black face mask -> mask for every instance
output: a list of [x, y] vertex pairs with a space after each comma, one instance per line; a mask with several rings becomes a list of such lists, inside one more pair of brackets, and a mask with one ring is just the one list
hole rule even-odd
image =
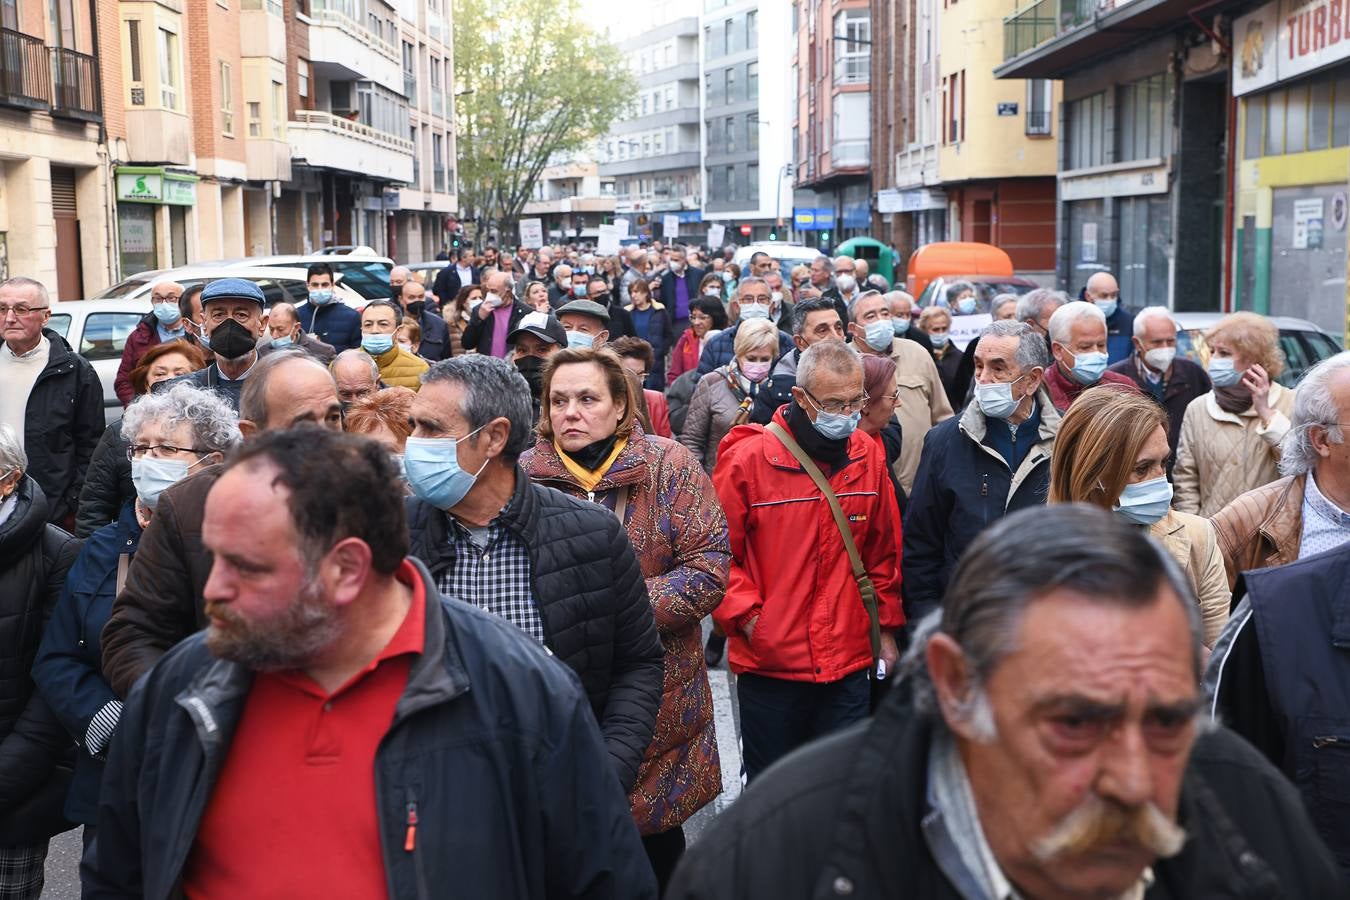
[[396, 303], [401, 301], [402, 285], [391, 285], [390, 292], [390, 298]]
[[425, 299], [416, 301], [411, 301], [407, 304], [406, 311], [408, 315], [418, 319], [422, 316], [426, 303]]
[[529, 385], [532, 397], [536, 401], [540, 399], [542, 391], [543, 371], [545, 360], [535, 356], [526, 356], [515, 361], [516, 368], [525, 379]]
[[228, 319], [212, 330], [209, 341], [209, 347], [216, 356], [227, 361], [234, 361], [242, 359], [255, 349], [256, 339], [246, 327], [234, 319]]

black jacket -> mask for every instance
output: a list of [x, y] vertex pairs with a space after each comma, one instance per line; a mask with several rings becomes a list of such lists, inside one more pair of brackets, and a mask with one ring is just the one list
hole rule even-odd
[[70, 777], [74, 743], [36, 689], [30, 674], [46, 622], [64, 588], [66, 576], [79, 551], [79, 542], [61, 529], [48, 523], [48, 501], [32, 479], [26, 476], [18, 484], [15, 510], [0, 525], [0, 845], [29, 844], [44, 841], [51, 835], [70, 828], [60, 815]]
[[[531, 582], [541, 618], [547, 647], [580, 676], [625, 791], [632, 789], [641, 760], [652, 738], [662, 691], [664, 656], [641, 570], [626, 535], [612, 511], [532, 482], [518, 469], [514, 494], [501, 516], [502, 523], [523, 541], [529, 552]], [[427, 565], [435, 579], [455, 564], [448, 514], [415, 497], [409, 499], [410, 554]]]
[[123, 505], [136, 496], [131, 474], [131, 463], [127, 456], [129, 443], [121, 436], [121, 421], [106, 427], [95, 450], [88, 467], [77, 510], [75, 536], [82, 539], [90, 536], [97, 530], [116, 520]]
[[295, 308], [297, 318], [303, 330], [317, 336], [319, 340], [330, 345], [338, 352], [359, 347], [361, 340], [360, 313], [336, 299], [321, 307], [316, 307], [307, 301], [302, 303]]
[[[461, 338], [462, 347], [467, 351], [475, 351], [484, 355], [490, 355], [496, 320], [495, 312], [485, 319], [480, 316], [476, 306], [469, 314], [469, 318]], [[522, 317], [534, 310], [509, 294], [505, 299], [512, 303], [511, 311], [507, 327], [508, 334], [517, 327]]]
[[[896, 686], [872, 719], [802, 748], [766, 772], [686, 853], [665, 896], [670, 900], [768, 900], [819, 900], [845, 896], [858, 900], [952, 900], [972, 896], [954, 885], [966, 871], [949, 844], [930, 844], [929, 833], [939, 832], [944, 818], [927, 801], [927, 767], [934, 726], [930, 717], [915, 713], [906, 691]], [[1155, 882], [1145, 895], [1148, 900], [1216, 898], [1326, 898], [1346, 896], [1332, 860], [1318, 839], [1291, 786], [1246, 743], [1222, 728], [1197, 740], [1182, 785], [1178, 817], [1189, 837], [1180, 855], [1153, 863]]]
[[1165, 408], [1169, 416], [1168, 439], [1171, 450], [1166, 465], [1167, 474], [1170, 480], [1175, 462], [1181, 427], [1186, 409], [1192, 400], [1209, 392], [1212, 387], [1209, 377], [1203, 368], [1190, 360], [1179, 356], [1173, 360], [1171, 379], [1162, 384], [1160, 397], [1153, 385], [1140, 375], [1136, 355], [1132, 354], [1125, 359], [1109, 367], [1111, 371], [1131, 378], [1143, 394], [1153, 398]]
[[[672, 322], [677, 321], [679, 317], [676, 307], [676, 280], [684, 279], [688, 292], [690, 304], [699, 297], [699, 286], [706, 274], [706, 270], [686, 265], [684, 273], [679, 276], [668, 270], [660, 276], [660, 301], [664, 306]], [[686, 308], [684, 319], [687, 319], [688, 313]]]
[[449, 357], [451, 352], [449, 330], [446, 321], [440, 316], [429, 310], [424, 310], [418, 323], [421, 329], [422, 335], [417, 355], [430, 362], [435, 362]]
[[41, 487], [49, 502], [49, 521], [60, 522], [76, 510], [89, 463], [105, 427], [103, 390], [99, 377], [89, 362], [73, 351], [65, 339], [48, 327], [41, 332], [50, 342], [49, 360], [33, 385], [27, 404], [24, 445], [29, 464], [27, 472]]
[[[443, 307], [453, 301], [463, 286], [455, 265], [452, 261], [438, 273], [432, 288], [432, 292]], [[471, 267], [471, 284], [481, 284], [481, 269]]]
[[[450, 891], [465, 898], [654, 898], [654, 876], [577, 680], [511, 625], [466, 605], [441, 599], [428, 572], [418, 567], [426, 592], [425, 649], [416, 659], [375, 761], [376, 800], [388, 894], [391, 898], [438, 898]], [[240, 665], [211, 657], [200, 633], [178, 645], [133, 692], [123, 712], [109, 758], [99, 804], [99, 840], [82, 873], [85, 898], [165, 898], [176, 896], [203, 814], [249, 695], [253, 674]], [[404, 849], [414, 822], [414, 848]], [[148, 756], [165, 764], [145, 765]]]

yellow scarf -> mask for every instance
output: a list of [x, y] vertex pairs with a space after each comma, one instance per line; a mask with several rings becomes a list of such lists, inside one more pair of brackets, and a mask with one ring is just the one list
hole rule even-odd
[[567, 471], [577, 480], [582, 489], [589, 493], [593, 491], [603, 478], [626, 446], [628, 438], [624, 437], [618, 440], [610, 453], [597, 469], [593, 472], [587, 470], [574, 460], [554, 441], [554, 448]]

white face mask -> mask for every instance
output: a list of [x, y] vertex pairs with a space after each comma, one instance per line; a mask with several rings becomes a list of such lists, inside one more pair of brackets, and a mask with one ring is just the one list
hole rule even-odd
[[1144, 354], [1144, 360], [1147, 365], [1158, 372], [1166, 372], [1174, 360], [1177, 352], [1175, 347], [1162, 347], [1149, 350]]
[[844, 274], [837, 277], [836, 284], [839, 290], [845, 293], [851, 293], [857, 286], [856, 278], [852, 275]]

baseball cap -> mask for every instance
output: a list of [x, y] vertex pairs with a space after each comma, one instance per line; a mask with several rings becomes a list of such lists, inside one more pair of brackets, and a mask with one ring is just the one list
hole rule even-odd
[[581, 314], [592, 316], [606, 323], [610, 321], [609, 311], [602, 305], [591, 300], [577, 299], [566, 304], [557, 310], [557, 316], [568, 313]]
[[208, 283], [201, 293], [200, 300], [203, 305], [214, 300], [231, 299], [240, 299], [256, 302], [260, 308], [265, 308], [266, 304], [263, 292], [254, 282], [241, 278], [233, 277], [216, 279]]
[[536, 311], [527, 314], [521, 318], [516, 328], [507, 335], [507, 344], [514, 344], [519, 336], [524, 333], [528, 333], [542, 340], [563, 346], [567, 345], [567, 338], [566, 331], [557, 319], [551, 314]]

